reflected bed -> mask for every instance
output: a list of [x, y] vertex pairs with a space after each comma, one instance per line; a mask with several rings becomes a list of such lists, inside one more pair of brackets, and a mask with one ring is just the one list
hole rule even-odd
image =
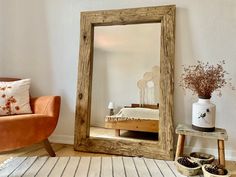
[[115, 115], [110, 116], [106, 116], [105, 121], [105, 128], [108, 128], [115, 129], [116, 136], [120, 136], [120, 130], [137, 131], [145, 132], [158, 133], [159, 131], [159, 112], [158, 105], [146, 105], [146, 104], [141, 107], [137, 104], [132, 104], [131, 106], [127, 106], [123, 108]]

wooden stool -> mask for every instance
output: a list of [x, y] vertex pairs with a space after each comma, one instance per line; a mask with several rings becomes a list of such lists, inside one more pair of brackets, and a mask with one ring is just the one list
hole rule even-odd
[[187, 125], [179, 124], [176, 129], [176, 134], [178, 134], [178, 138], [177, 145], [176, 154], [175, 158], [176, 158], [183, 155], [184, 146], [185, 138], [186, 134], [188, 136], [192, 136], [204, 138], [215, 139], [217, 140], [218, 148], [218, 156], [219, 164], [225, 166], [225, 159], [224, 144], [224, 140], [226, 140], [229, 138], [225, 129], [217, 128], [216, 127], [214, 132], [205, 132], [197, 131], [192, 129], [191, 125]]

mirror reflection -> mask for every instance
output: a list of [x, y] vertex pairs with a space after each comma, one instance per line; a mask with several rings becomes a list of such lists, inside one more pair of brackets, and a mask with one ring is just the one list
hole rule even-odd
[[95, 137], [152, 140], [158, 141], [159, 119], [159, 103], [160, 87], [159, 83], [160, 77], [160, 47], [161, 23], [148, 23], [146, 24], [120, 25], [110, 26], [100, 26], [94, 28], [94, 49], [92, 90], [91, 109], [90, 132], [90, 136]]

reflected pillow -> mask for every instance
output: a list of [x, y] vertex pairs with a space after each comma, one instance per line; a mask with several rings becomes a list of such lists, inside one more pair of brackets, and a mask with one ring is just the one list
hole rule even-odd
[[30, 105], [29, 89], [30, 87], [30, 79], [22, 79], [22, 80], [11, 82], [0, 82], [0, 116], [6, 115], [21, 114], [32, 113]]

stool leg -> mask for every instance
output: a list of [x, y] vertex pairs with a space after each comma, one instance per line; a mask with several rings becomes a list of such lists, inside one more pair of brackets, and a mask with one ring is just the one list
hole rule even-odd
[[224, 140], [218, 140], [218, 158], [219, 164], [225, 166], [225, 159], [224, 144]]
[[179, 134], [178, 137], [177, 146], [175, 158], [176, 160], [178, 157], [183, 155], [184, 145], [185, 139], [185, 135]]

